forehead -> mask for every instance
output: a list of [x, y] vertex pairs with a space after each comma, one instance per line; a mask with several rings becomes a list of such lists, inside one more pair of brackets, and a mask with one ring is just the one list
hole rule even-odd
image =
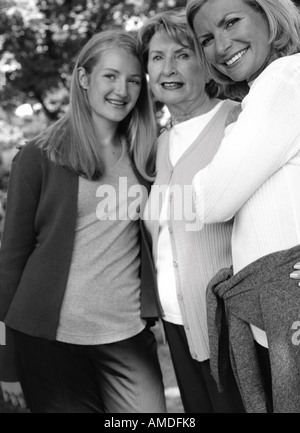
[[142, 71], [140, 59], [132, 53], [130, 51], [120, 47], [113, 47], [101, 52], [99, 59], [96, 66], [97, 69], [113, 69], [122, 72], [126, 71], [126, 72], [134, 74], [141, 74]]
[[194, 22], [195, 24], [200, 23], [203, 27], [207, 27], [211, 24], [219, 25], [222, 19], [228, 15], [233, 14], [243, 14], [251, 12], [254, 12], [254, 9], [243, 0], [207, 0], [201, 7], [198, 12], [195, 16]]
[[187, 48], [192, 49], [187, 39], [188, 38], [183, 38], [182, 42], [180, 42], [179, 37], [178, 35], [178, 40], [173, 36], [169, 34], [165, 31], [163, 30], [159, 30], [161, 31], [156, 32], [152, 37], [149, 44], [149, 51], [163, 51], [167, 49], [180, 49]]

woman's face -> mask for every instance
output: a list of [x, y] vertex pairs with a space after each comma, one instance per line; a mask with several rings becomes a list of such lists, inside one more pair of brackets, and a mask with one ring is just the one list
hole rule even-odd
[[251, 81], [256, 78], [267, 65], [270, 57], [271, 49], [271, 45], [269, 42], [270, 33], [268, 21], [264, 15], [251, 7], [243, 0], [207, 0], [196, 15], [194, 21], [194, 28], [197, 38], [203, 49], [206, 58], [216, 69], [233, 80], [237, 82], [246, 80]]
[[169, 107], [173, 106], [189, 104], [202, 99], [201, 97], [205, 92], [205, 74], [203, 69], [199, 65], [195, 52], [191, 49], [180, 44], [163, 31], [158, 31], [152, 38], [149, 45], [149, 54], [148, 65], [149, 83], [152, 91], [156, 99]]
[[142, 81], [142, 72], [141, 65], [138, 58], [129, 53], [122, 48], [114, 48], [101, 54], [100, 58], [89, 77], [83, 68], [81, 68], [79, 78], [81, 86], [86, 89], [92, 112], [93, 119], [97, 122], [119, 123], [129, 114], [136, 104], [141, 91]]

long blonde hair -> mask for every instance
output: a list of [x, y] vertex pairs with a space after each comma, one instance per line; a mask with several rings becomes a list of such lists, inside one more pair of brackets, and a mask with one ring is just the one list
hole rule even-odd
[[[100, 179], [105, 172], [105, 167], [93, 124], [90, 105], [86, 93], [79, 84], [78, 69], [84, 68], [87, 74], [91, 73], [98, 62], [102, 53], [108, 49], [120, 47], [136, 57], [142, 65], [142, 61], [138, 53], [136, 37], [131, 33], [118, 29], [112, 29], [94, 35], [81, 50], [77, 58], [74, 68], [71, 81], [69, 110], [65, 115], [36, 138], [37, 145], [47, 152], [48, 157], [55, 163], [68, 168], [77, 174], [92, 180]], [[119, 125], [119, 133], [124, 135], [128, 144], [128, 152], [141, 175], [146, 179], [152, 181], [155, 176], [155, 163], [157, 132], [157, 127], [151, 98], [148, 89], [148, 85], [144, 69], [142, 66], [142, 83], [140, 95], [134, 108], [131, 112]]]

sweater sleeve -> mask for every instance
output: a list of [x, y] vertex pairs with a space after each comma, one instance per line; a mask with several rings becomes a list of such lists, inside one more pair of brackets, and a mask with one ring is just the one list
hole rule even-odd
[[193, 181], [195, 203], [198, 215], [203, 223], [213, 223], [226, 221], [232, 218], [235, 214], [266, 180], [295, 156], [299, 150], [300, 144], [300, 64], [298, 56], [297, 60], [282, 58], [272, 63], [253, 84], [251, 90], [242, 103], [242, 111], [237, 121], [224, 138], [218, 151], [212, 162], [207, 167], [196, 174]]
[[[16, 156], [13, 161], [9, 181], [5, 219], [3, 232], [1, 241], [0, 258], [0, 321], [4, 322], [12, 301], [17, 290], [25, 266], [28, 259], [35, 247], [36, 243], [36, 234], [34, 226], [35, 219], [38, 203], [37, 191], [33, 186], [33, 179], [37, 177], [38, 169], [35, 163], [36, 150], [32, 152], [32, 148], [23, 148]], [[14, 359], [14, 350], [13, 337], [9, 331], [6, 334], [6, 345], [0, 347], [0, 380], [10, 381], [15, 380], [15, 371], [13, 363]]]

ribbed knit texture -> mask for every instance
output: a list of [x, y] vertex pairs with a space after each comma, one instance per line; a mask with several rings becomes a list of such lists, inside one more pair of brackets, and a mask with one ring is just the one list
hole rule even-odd
[[[206, 287], [210, 280], [221, 268], [230, 266], [232, 262], [230, 242], [232, 226], [231, 222], [206, 226], [202, 230], [194, 231], [187, 231], [187, 224], [192, 223], [184, 219], [176, 220], [171, 210], [169, 223], [174, 261], [178, 298], [180, 302], [180, 307], [189, 344], [191, 356], [199, 361], [203, 361], [209, 358], [209, 352], [206, 307]], [[216, 152], [223, 137], [225, 124], [229, 113], [236, 103], [230, 101], [226, 101], [192, 145], [188, 148], [173, 169], [169, 156], [169, 140], [170, 134], [167, 130], [161, 135], [158, 144], [157, 167], [157, 175], [154, 187], [159, 185], [182, 186], [191, 186], [192, 180], [195, 173], [206, 166], [211, 160]], [[157, 218], [145, 222], [152, 237], [154, 261], [156, 263], [159, 222]], [[151, 200], [148, 201], [149, 214], [151, 217]]]
[[300, 54], [279, 58], [269, 65], [252, 84], [249, 94], [242, 101], [242, 112], [234, 126], [223, 141], [217, 154], [210, 165], [195, 176], [194, 185], [195, 191], [199, 193], [199, 212], [205, 223], [223, 222], [235, 216], [232, 243], [234, 273], [239, 271], [253, 261], [267, 254], [294, 246], [300, 243], [300, 197], [299, 193], [300, 171]]
[[[196, 175], [193, 182], [197, 198], [196, 203], [200, 218], [206, 223], [223, 222], [235, 216], [232, 239], [232, 253], [234, 274], [249, 264], [263, 256], [277, 251], [293, 247], [300, 243], [300, 197], [299, 193], [300, 175], [300, 53], [277, 59], [266, 68], [251, 85], [250, 91], [242, 103], [242, 111], [235, 125], [224, 139], [217, 154], [210, 165]], [[267, 347], [267, 339], [262, 332], [253, 328], [254, 338], [261, 344]]]

